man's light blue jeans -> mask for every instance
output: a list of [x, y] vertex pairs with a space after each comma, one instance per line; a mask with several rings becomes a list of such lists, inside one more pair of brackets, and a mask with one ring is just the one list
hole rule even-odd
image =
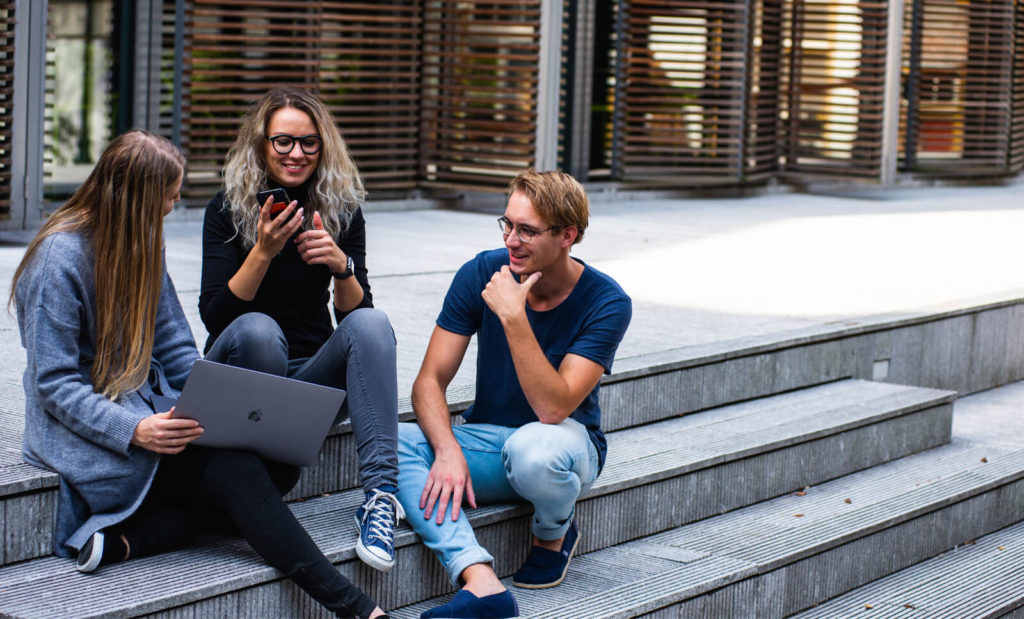
[[[598, 455], [585, 427], [571, 418], [557, 424], [531, 423], [518, 428], [479, 423], [469, 423], [451, 428], [466, 457], [477, 505], [525, 501], [533, 504], [532, 532], [541, 540], [551, 540], [563, 537], [571, 524], [577, 497], [592, 484], [598, 473]], [[399, 466], [399, 499], [405, 510], [411, 527], [440, 560], [454, 585], [467, 567], [479, 563], [491, 563], [494, 559], [478, 542], [466, 516], [461, 511], [457, 522], [450, 519], [450, 505], [441, 525], [436, 524], [437, 511], [427, 520], [418, 504], [435, 456], [433, 450], [417, 424], [400, 422], [398, 444]]]

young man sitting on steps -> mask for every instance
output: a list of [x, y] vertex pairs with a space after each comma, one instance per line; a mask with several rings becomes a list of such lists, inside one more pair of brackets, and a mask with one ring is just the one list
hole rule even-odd
[[[459, 514], [464, 498], [467, 504], [528, 501], [534, 505], [532, 546], [527, 559], [512, 580], [517, 587], [544, 588], [560, 584], [580, 538], [574, 510], [577, 497], [593, 483], [605, 461], [606, 442], [600, 429], [599, 384], [602, 374], [610, 372], [614, 356], [631, 318], [631, 300], [612, 279], [569, 255], [571, 247], [581, 240], [588, 222], [588, 201], [582, 186], [570, 176], [559, 172], [531, 172], [523, 172], [511, 182], [506, 210], [499, 222], [506, 247], [478, 254], [458, 271], [449, 289], [411, 395], [418, 423], [399, 424], [399, 497], [413, 529], [436, 554], [454, 584], [461, 580], [466, 584], [449, 603], [423, 613], [422, 617], [518, 617], [516, 600], [492, 571], [492, 556], [479, 545], [467, 518]], [[460, 366], [473, 334], [479, 336], [475, 402], [464, 414], [466, 424], [452, 427], [445, 391]]]

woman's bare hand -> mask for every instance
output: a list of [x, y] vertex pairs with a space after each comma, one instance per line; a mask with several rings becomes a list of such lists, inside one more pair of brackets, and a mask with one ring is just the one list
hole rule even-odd
[[254, 250], [262, 252], [269, 260], [279, 253], [286, 243], [299, 229], [303, 222], [303, 209], [299, 208], [296, 200], [291, 201], [286, 208], [278, 213], [275, 217], [271, 218], [270, 214], [273, 197], [269, 197], [265, 203], [261, 206], [257, 229], [258, 233], [257, 241]]
[[187, 445], [201, 436], [204, 430], [196, 420], [181, 418], [171, 418], [174, 408], [169, 411], [154, 414], [142, 419], [136, 427], [131, 443], [135, 445], [156, 453], [167, 454], [176, 454], [181, 452]]

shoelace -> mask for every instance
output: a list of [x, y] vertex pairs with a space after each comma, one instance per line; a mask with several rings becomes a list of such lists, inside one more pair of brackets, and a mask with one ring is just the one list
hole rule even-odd
[[389, 535], [399, 520], [405, 517], [404, 510], [394, 495], [375, 489], [364, 506], [363, 523], [369, 518], [368, 533], [368, 538], [379, 540], [389, 551], [392, 549], [393, 535]]

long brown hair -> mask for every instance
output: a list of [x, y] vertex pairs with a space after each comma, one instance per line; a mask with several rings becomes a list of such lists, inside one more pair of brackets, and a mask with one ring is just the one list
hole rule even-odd
[[30, 244], [14, 275], [9, 303], [16, 302], [14, 295], [18, 281], [42, 242], [51, 235], [60, 232], [82, 232], [90, 239], [94, 255], [94, 271], [96, 296], [95, 357], [91, 378], [95, 391], [113, 400], [140, 386], [147, 377], [152, 353], [156, 315], [162, 280], [163, 207], [166, 200], [177, 192], [184, 165], [184, 157], [168, 140], [146, 131], [132, 130], [117, 137], [106, 149], [88, 178], [69, 200], [51, 215]]
[[274, 113], [289, 106], [308, 114], [322, 140], [319, 163], [313, 174], [309, 196], [289, 196], [299, 199], [307, 215], [311, 216], [314, 211], [320, 212], [325, 229], [333, 237], [348, 226], [352, 214], [364, 198], [364, 188], [356, 166], [349, 154], [347, 147], [329, 110], [316, 95], [294, 87], [280, 86], [270, 90], [252, 105], [244, 118], [236, 140], [228, 152], [224, 168], [225, 202], [230, 208], [236, 231], [241, 236], [245, 247], [255, 246], [259, 211], [256, 196], [257, 192], [268, 188], [265, 155], [267, 128]]

